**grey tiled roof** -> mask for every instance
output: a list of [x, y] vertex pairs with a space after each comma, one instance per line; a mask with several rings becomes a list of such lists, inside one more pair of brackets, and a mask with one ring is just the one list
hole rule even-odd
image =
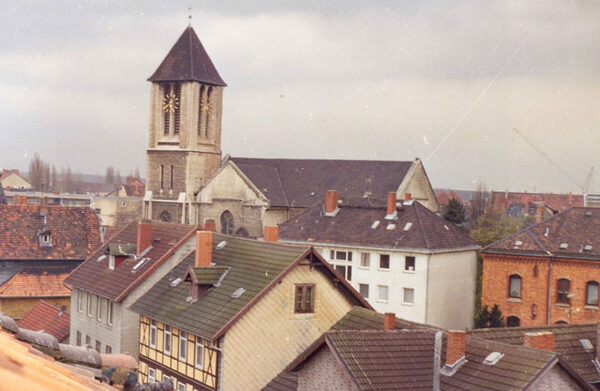
[[[364, 200], [357, 206], [353, 201], [347, 202], [344, 199], [336, 216], [325, 216], [323, 204], [315, 206], [280, 225], [279, 234], [283, 240], [357, 245], [396, 248], [424, 249], [433, 250], [452, 249], [470, 247], [475, 248], [479, 247], [469, 236], [459, 230], [451, 223], [441, 218], [416, 201], [409, 205], [403, 205], [397, 208], [397, 220], [385, 220], [386, 208], [378, 205], [382, 202], [370, 201], [371, 205], [363, 205], [368, 201]], [[393, 225], [393, 229], [388, 229], [388, 225]], [[376, 220], [378, 225], [373, 229]]]
[[270, 201], [272, 206], [297, 207], [310, 207], [323, 200], [328, 190], [337, 190], [341, 197], [361, 198], [367, 192], [377, 198], [385, 198], [388, 192], [396, 191], [402, 182], [413, 162], [409, 161], [376, 161], [354, 160], [294, 159], [275, 159], [241, 158], [230, 158]]
[[192, 27], [190, 25], [182, 34], [167, 55], [158, 68], [148, 80], [153, 82], [174, 81], [196, 81], [217, 86], [227, 86], [221, 78], [212, 62]]
[[[354, 306], [350, 311], [335, 324], [331, 328], [331, 330], [383, 330], [384, 320], [384, 314], [373, 311], [362, 307]], [[396, 329], [417, 329], [440, 330], [437, 327], [413, 322], [399, 318], [396, 318]]]
[[[537, 224], [530, 226], [515, 234], [502, 239], [489, 245], [483, 249], [483, 253], [514, 253], [526, 255], [539, 255], [546, 256], [550, 253], [556, 256], [574, 258], [600, 259], [600, 209], [591, 207], [573, 207]], [[567, 248], [561, 248], [561, 244], [566, 244]], [[592, 246], [587, 248], [584, 246]]]

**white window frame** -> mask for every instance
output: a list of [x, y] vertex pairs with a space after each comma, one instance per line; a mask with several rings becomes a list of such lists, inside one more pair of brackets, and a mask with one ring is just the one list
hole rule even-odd
[[148, 367], [148, 382], [152, 382], [152, 383], [156, 382], [156, 372], [154, 368]]
[[[163, 349], [165, 354], [170, 355], [171, 355], [172, 349], [172, 327], [165, 324], [164, 326], [163, 335]], [[167, 350], [167, 336], [169, 341], [168, 345], [169, 347]]]
[[186, 384], [182, 382], [178, 381], [177, 384], [177, 391], [186, 391]]
[[[352, 251], [340, 250], [330, 250], [330, 256], [329, 262], [334, 268], [339, 273], [348, 281], [352, 281], [352, 257], [353, 259]], [[343, 268], [343, 272], [337, 269], [338, 266]], [[338, 258], [338, 254], [341, 254], [339, 260]]]
[[113, 325], [114, 307], [114, 303], [112, 300], [108, 299], [107, 300], [107, 324], [111, 326]]
[[87, 292], [87, 315], [88, 317], [92, 317], [93, 312], [92, 307], [92, 294], [89, 292]]
[[[361, 257], [359, 265], [359, 268], [366, 269], [370, 269], [370, 267], [371, 253], [367, 252], [363, 252], [365, 253], [360, 253]], [[365, 260], [366, 258], [366, 264], [363, 264], [363, 260]]]
[[[156, 348], [157, 344], [157, 339], [158, 333], [157, 322], [156, 320], [152, 320], [151, 319], [150, 324], [150, 325], [149, 346], [152, 348]], [[153, 341], [154, 338], [154, 343]]]
[[[196, 337], [195, 347], [195, 351], [194, 366], [199, 369], [203, 369], [204, 368], [204, 364], [205, 346], [201, 338], [200, 337]], [[199, 348], [201, 351], [200, 356], [198, 353]], [[198, 359], [198, 358], [200, 358], [200, 363]]]
[[[407, 305], [414, 305], [415, 299], [415, 289], [413, 288], [408, 287], [404, 287], [403, 290], [402, 304]], [[413, 301], [411, 302], [406, 301], [406, 291], [408, 290], [412, 291], [412, 297]]]
[[102, 298], [99, 296], [97, 296], [96, 303], [96, 318], [98, 322], [102, 322]]
[[187, 360], [187, 352], [188, 348], [187, 344], [188, 340], [188, 333], [184, 331], [180, 330], [179, 333], [178, 357], [180, 361], [186, 362]]
[[83, 293], [81, 290], [77, 290], [78, 295], [77, 302], [77, 309], [80, 314], [83, 310]]
[[[385, 285], [377, 285], [377, 301], [379, 302], [383, 302], [387, 303], [389, 300], [389, 286]], [[385, 288], [387, 293], [387, 297], [385, 299], [381, 298], [381, 288]]]

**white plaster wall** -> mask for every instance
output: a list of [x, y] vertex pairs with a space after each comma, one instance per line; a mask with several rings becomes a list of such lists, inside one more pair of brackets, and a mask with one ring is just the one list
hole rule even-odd
[[474, 249], [469, 251], [453, 252], [432, 255], [429, 262], [428, 303], [426, 323], [449, 329], [461, 329], [473, 327], [476, 275], [476, 253]]
[[249, 186], [229, 163], [217, 174], [212, 178], [200, 192], [200, 202], [205, 203], [212, 203], [214, 198], [221, 199], [237, 199], [242, 200], [246, 203], [258, 205], [267, 205], [267, 203], [259, 199], [258, 194]]

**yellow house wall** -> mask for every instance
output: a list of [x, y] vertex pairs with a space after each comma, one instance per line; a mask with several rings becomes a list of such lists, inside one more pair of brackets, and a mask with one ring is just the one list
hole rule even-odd
[[[352, 305], [324, 274], [305, 264], [296, 268], [267, 294], [226, 333], [223, 346], [223, 391], [260, 390], [288, 364], [350, 310]], [[312, 283], [316, 284], [315, 295], [315, 312], [307, 314], [294, 314], [294, 296], [295, 284]]]
[[17, 320], [22, 318], [27, 313], [37, 304], [42, 300], [57, 306], [66, 306], [68, 310], [70, 307], [70, 297], [59, 297], [55, 298], [51, 297], [42, 298], [36, 297], [34, 298], [0, 298], [0, 311], [12, 318]]

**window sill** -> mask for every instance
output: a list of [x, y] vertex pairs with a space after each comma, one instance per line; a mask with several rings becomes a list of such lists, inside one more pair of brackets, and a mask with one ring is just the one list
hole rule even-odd
[[370, 266], [358, 266], [358, 269], [365, 270], [370, 270]]
[[385, 269], [386, 268], [378, 268], [378, 271], [389, 272], [390, 270], [389, 268]]
[[413, 270], [403, 270], [403, 273], [410, 274], [414, 274], [417, 272]]
[[388, 303], [388, 300], [377, 299], [376, 302], [379, 303]]
[[600, 310], [600, 307], [599, 306], [591, 305], [585, 305], [584, 308], [585, 310], [589, 310], [596, 311]]
[[510, 297], [506, 300], [509, 302], [520, 303], [522, 302], [521, 298], [511, 297]]
[[564, 303], [555, 303], [555, 306], [559, 307], [568, 308], [570, 307], [570, 304]]
[[414, 301], [413, 303], [403, 302], [402, 301], [402, 305], [407, 306], [414, 306]]

